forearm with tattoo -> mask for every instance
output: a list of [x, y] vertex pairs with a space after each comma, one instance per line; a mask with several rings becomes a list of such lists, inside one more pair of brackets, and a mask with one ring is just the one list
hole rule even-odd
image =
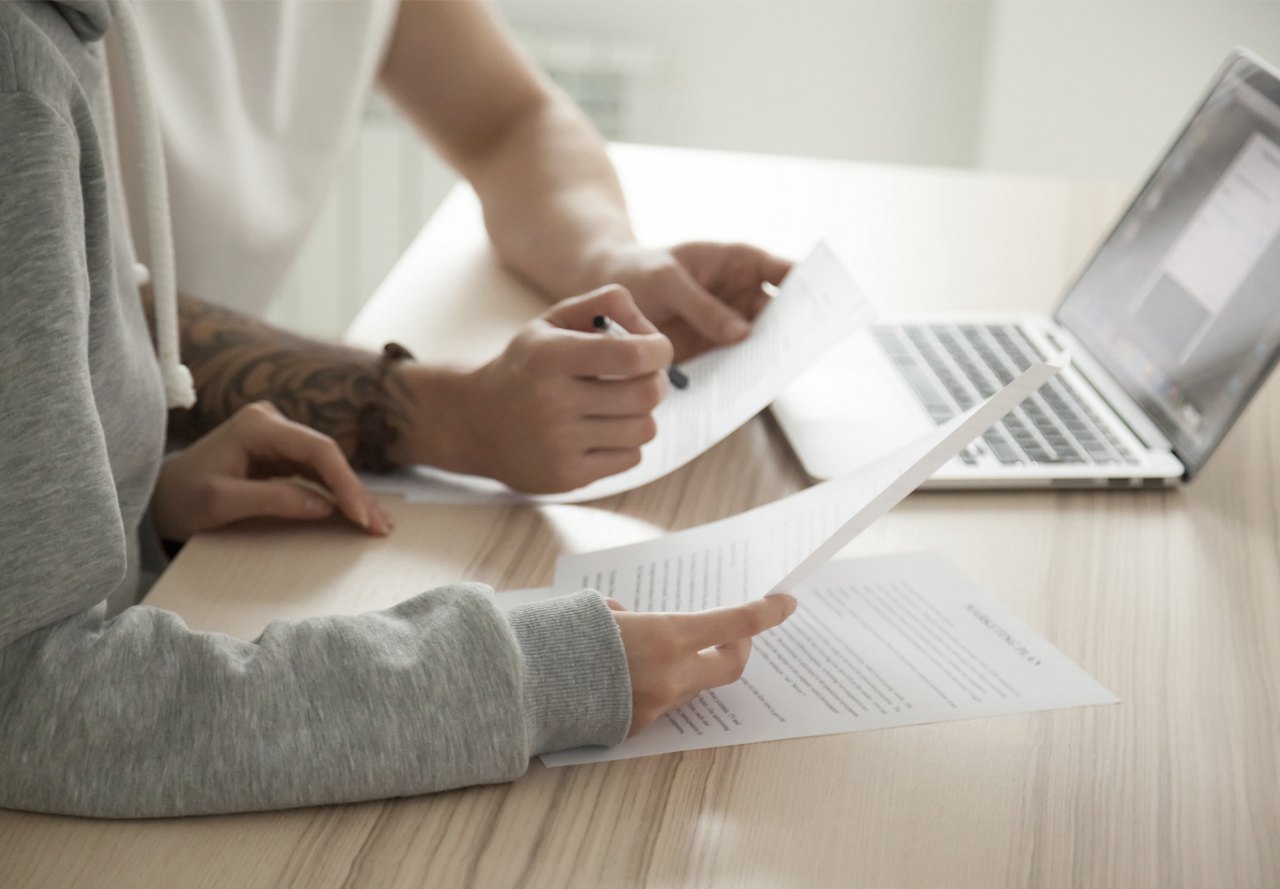
[[380, 374], [379, 356], [360, 350], [306, 339], [227, 309], [184, 295], [179, 302], [182, 359], [193, 373], [198, 397], [195, 407], [170, 413], [170, 435], [192, 441], [231, 416], [241, 407], [256, 400], [269, 400], [287, 416], [333, 437], [349, 457], [356, 456], [361, 411], [371, 404], [383, 407], [387, 435], [393, 440], [405, 431], [412, 397], [398, 373]]

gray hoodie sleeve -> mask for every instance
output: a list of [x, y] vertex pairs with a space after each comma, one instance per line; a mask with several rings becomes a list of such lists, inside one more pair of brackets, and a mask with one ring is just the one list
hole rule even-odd
[[630, 722], [625, 659], [620, 657], [615, 622], [600, 596], [588, 592], [519, 608], [504, 618], [482, 586], [460, 584], [431, 591], [383, 612], [272, 624], [253, 642], [191, 631], [173, 613], [138, 605], [105, 622], [99, 605], [10, 643], [0, 654], [0, 804], [11, 808], [106, 817], [151, 817], [269, 809], [407, 795], [513, 779], [524, 772], [531, 754], [575, 745], [617, 743]]
[[253, 642], [188, 629], [175, 614], [139, 605], [108, 618], [106, 600], [125, 580], [137, 530], [136, 507], [125, 508], [112, 446], [129, 423], [127, 380], [92, 383], [92, 344], [123, 307], [100, 303], [89, 251], [100, 225], [83, 184], [92, 162], [65, 116], [28, 94], [0, 91], [0, 592], [0, 806], [75, 815], [149, 817], [267, 809], [414, 794], [517, 777], [535, 753], [576, 745], [618, 743], [626, 734], [630, 716], [629, 678], [617, 626], [600, 596], [589, 592], [523, 607], [504, 617], [484, 587], [462, 584], [431, 591], [380, 613], [273, 623]]

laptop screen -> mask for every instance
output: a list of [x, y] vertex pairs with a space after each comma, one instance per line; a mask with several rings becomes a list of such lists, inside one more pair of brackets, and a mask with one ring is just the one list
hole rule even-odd
[[1247, 56], [1238, 54], [1229, 59], [1211, 91], [1108, 238], [1059, 305], [1054, 317], [1080, 340], [1165, 432], [1191, 476], [1200, 468], [1263, 381], [1280, 350], [1280, 79]]

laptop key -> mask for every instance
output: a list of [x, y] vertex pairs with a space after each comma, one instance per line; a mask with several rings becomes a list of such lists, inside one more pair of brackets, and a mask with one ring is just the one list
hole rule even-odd
[[910, 353], [897, 334], [892, 330], [880, 328], [873, 328], [873, 333], [879, 344], [892, 359], [899, 364], [902, 360], [911, 361]]
[[1024, 370], [1029, 366], [1030, 362], [1027, 358], [1015, 344], [1009, 332], [1010, 328], [998, 327], [992, 329], [992, 336], [1008, 358], [1014, 363], [1019, 371]]
[[1004, 328], [1008, 333], [1010, 339], [1024, 356], [1031, 360], [1043, 361], [1046, 357], [1036, 345], [1027, 338], [1017, 326], [1009, 326]]
[[1016, 464], [1024, 462], [1021, 455], [1012, 446], [1008, 444], [1003, 435], [994, 429], [990, 429], [983, 436], [983, 441], [998, 461], [1005, 464]]
[[1112, 447], [1119, 457], [1123, 462], [1132, 463], [1136, 462], [1130, 450], [1113, 434], [1104, 428], [1103, 431], [1108, 444]]
[[947, 402], [927, 371], [914, 363], [898, 368], [927, 410], [936, 424], [944, 423], [954, 415], [954, 410]]
[[997, 392], [997, 388], [987, 380], [983, 380], [976, 383], [976, 387], [983, 398], [989, 398]]
[[1033, 462], [1038, 463], [1055, 463], [1060, 462], [1054, 454], [1042, 447], [1037, 443], [1034, 442], [1028, 445], [1024, 445], [1024, 449]]
[[1083, 454], [1071, 443], [1067, 439], [1059, 437], [1048, 441], [1056, 453], [1058, 462], [1069, 463], [1082, 463], [1087, 462]]
[[1077, 438], [1091, 459], [1100, 463], [1105, 463], [1116, 462], [1115, 454], [1104, 444], [1096, 438], [1091, 436], [1086, 437], [1078, 436]]
[[1059, 462], [1056, 455], [1043, 444], [1023, 421], [1015, 414], [1007, 415], [1004, 421], [1004, 426], [1021, 449], [1033, 462], [1042, 463]]
[[959, 406], [962, 410], [967, 410], [976, 403], [976, 399], [967, 391], [957, 386], [951, 393]]

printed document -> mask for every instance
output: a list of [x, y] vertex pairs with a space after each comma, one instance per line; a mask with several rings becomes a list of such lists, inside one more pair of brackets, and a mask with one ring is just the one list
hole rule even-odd
[[[1048, 642], [934, 553], [917, 553], [826, 563], [793, 588], [800, 607], [785, 623], [756, 637], [744, 677], [730, 685], [707, 691], [613, 748], [582, 748], [542, 756], [544, 764], [553, 767], [763, 741], [1116, 702], [1116, 697]], [[509, 605], [551, 595], [552, 590], [497, 595], [500, 603]], [[703, 607], [697, 600], [670, 596], [665, 605], [680, 610]], [[622, 600], [629, 607], [645, 610], [653, 596]]]
[[655, 439], [642, 448], [642, 461], [635, 467], [565, 494], [532, 496], [516, 492], [496, 481], [419, 467], [380, 477], [365, 477], [371, 490], [403, 493], [409, 502], [491, 503], [496, 502], [583, 502], [617, 494], [657, 480], [696, 458], [765, 408], [823, 353], [870, 322], [874, 316], [873, 307], [829, 248], [820, 244], [807, 260], [791, 269], [778, 293], [754, 323], [751, 335], [743, 343], [712, 351], [681, 365], [690, 382], [687, 389], [673, 389], [653, 413], [659, 430]]
[[654, 539], [606, 550], [563, 556], [557, 561], [554, 587], [560, 594], [590, 587], [640, 610], [696, 610], [745, 601], [773, 591], [792, 591], [812, 571], [830, 559], [867, 527], [913, 491], [947, 461], [1060, 370], [1066, 359], [1060, 358], [1050, 362], [1033, 364], [988, 400], [914, 442], [868, 466], [740, 514]]

